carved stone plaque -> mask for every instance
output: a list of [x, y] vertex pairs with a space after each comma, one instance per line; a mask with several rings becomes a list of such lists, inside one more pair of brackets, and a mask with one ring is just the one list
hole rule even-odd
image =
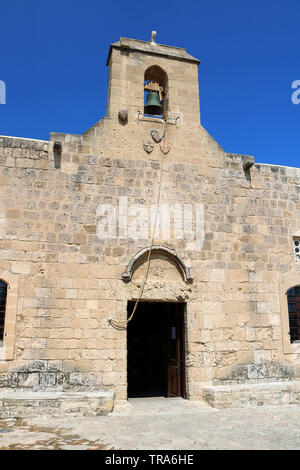
[[150, 133], [152, 138], [153, 139], [155, 143], [159, 143], [162, 139], [164, 135], [164, 132], [160, 130], [154, 129], [152, 129]]
[[119, 110], [118, 116], [120, 120], [120, 121], [125, 122], [127, 121], [128, 117], [128, 111], [126, 110]]
[[154, 147], [154, 143], [148, 139], [144, 141], [144, 150], [149, 154], [153, 151]]
[[167, 154], [171, 151], [170, 150], [171, 147], [169, 142], [164, 141], [161, 145], [160, 143], [160, 149], [162, 153], [166, 155]]

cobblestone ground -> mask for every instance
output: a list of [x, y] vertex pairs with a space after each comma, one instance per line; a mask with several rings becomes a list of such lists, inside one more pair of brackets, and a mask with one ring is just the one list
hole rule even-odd
[[300, 449], [300, 405], [269, 406], [237, 409], [217, 410], [201, 404], [180, 399], [138, 399], [130, 401], [126, 406], [120, 406], [109, 416], [70, 418], [34, 418], [19, 420], [0, 420], [0, 449], [64, 449], [68, 450], [97, 449], [131, 450], [136, 449], [166, 450], [229, 449], [237, 450], [244, 449], [255, 450], [262, 449], [287, 450]]

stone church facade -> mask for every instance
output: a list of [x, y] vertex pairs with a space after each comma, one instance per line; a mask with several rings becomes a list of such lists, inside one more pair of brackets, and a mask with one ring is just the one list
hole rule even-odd
[[[111, 45], [107, 62], [109, 73], [107, 115], [81, 135], [51, 133], [49, 141], [0, 136], [0, 386], [2, 391], [65, 392], [113, 391], [115, 401], [126, 400], [128, 396], [151, 395], [180, 396], [192, 400], [205, 400], [213, 406], [244, 406], [266, 403], [295, 403], [300, 401], [300, 289], [299, 243], [300, 239], [300, 169], [255, 163], [253, 157], [226, 153], [200, 124], [198, 77], [199, 61], [180, 48], [123, 38]], [[161, 115], [144, 113], [145, 86], [156, 88], [162, 108]], [[159, 229], [165, 220], [164, 213], [157, 210], [157, 201], [165, 207], [175, 209], [167, 236]], [[155, 239], [151, 239], [151, 224], [147, 219], [151, 208], [158, 225]], [[125, 323], [140, 298], [132, 320]]]

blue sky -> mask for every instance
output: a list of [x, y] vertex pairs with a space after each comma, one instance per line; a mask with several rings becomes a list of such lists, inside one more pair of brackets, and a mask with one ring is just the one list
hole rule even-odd
[[292, 103], [292, 82], [300, 79], [299, 45], [300, 41], [300, 0], [252, 0], [168, 1], [74, 0], [1, 0], [0, 13], [1, 20], [0, 37], [1, 48], [0, 65], [0, 79], [7, 84], [6, 105], [0, 104], [0, 134], [48, 140], [50, 132], [82, 133], [106, 114], [107, 74], [106, 59], [110, 43], [118, 41], [120, 36], [150, 41], [152, 29], [157, 31], [156, 42], [185, 48], [192, 55], [200, 59], [199, 78], [202, 124], [227, 152], [255, 155], [257, 162], [300, 167], [300, 106]]

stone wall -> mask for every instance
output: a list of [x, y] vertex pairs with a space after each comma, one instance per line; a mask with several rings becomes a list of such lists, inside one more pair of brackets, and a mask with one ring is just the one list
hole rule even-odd
[[[289, 355], [283, 351], [280, 282], [292, 276], [300, 281], [300, 264], [295, 263], [292, 238], [300, 233], [300, 169], [256, 164], [245, 171], [244, 164], [249, 158], [224, 152], [200, 125], [196, 105], [192, 113], [185, 112], [184, 99], [198, 97], [197, 64], [165, 57], [154, 58], [136, 51], [125, 55], [118, 49], [112, 51], [110, 113], [82, 135], [51, 134], [49, 142], [4, 137], [0, 137], [0, 267], [19, 276], [14, 358], [0, 362], [0, 387], [69, 390], [115, 389], [119, 398], [126, 398], [126, 331], [113, 329], [107, 321], [111, 318], [121, 321], [126, 320], [128, 301], [137, 298], [145, 271], [145, 262], [141, 263], [130, 282], [126, 283], [120, 278], [129, 261], [141, 249], [149, 245], [149, 240], [117, 239], [100, 240], [97, 234], [97, 208], [105, 203], [118, 207], [120, 197], [128, 197], [128, 204], [142, 204], [146, 207], [156, 202], [161, 166], [163, 164], [162, 203], [204, 204], [205, 239], [201, 250], [189, 250], [186, 241], [157, 237], [155, 243], [176, 251], [191, 270], [193, 283], [187, 284], [171, 259], [161, 256], [153, 257], [143, 299], [186, 302], [186, 362], [188, 398], [199, 399], [204, 384], [237, 383], [256, 381], [300, 379], [300, 348], [297, 344]], [[154, 63], [162, 66], [169, 76], [173, 118], [178, 112], [179, 120], [170, 120], [166, 128], [160, 119], [140, 119], [142, 71]], [[144, 150], [144, 142], [153, 128], [166, 130], [165, 142], [170, 150], [163, 155], [160, 143], [154, 145], [150, 155]], [[118, 110], [129, 109], [127, 124], [119, 123]], [[55, 155], [53, 143], [61, 144], [61, 154]]]

